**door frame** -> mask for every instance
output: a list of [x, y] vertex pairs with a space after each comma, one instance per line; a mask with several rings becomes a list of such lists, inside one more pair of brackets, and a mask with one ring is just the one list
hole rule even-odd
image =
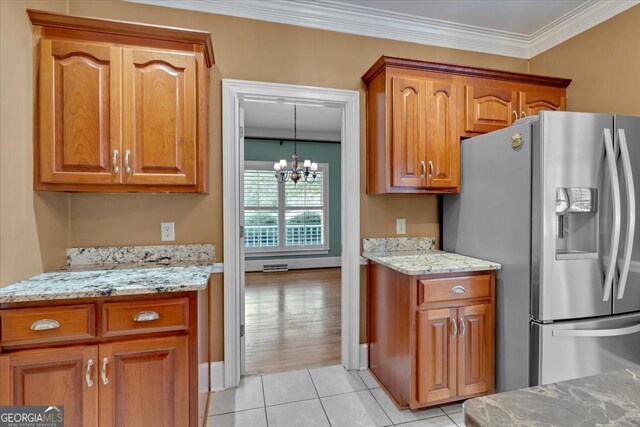
[[224, 304], [224, 388], [238, 387], [240, 379], [240, 302], [240, 276], [243, 272], [239, 240], [240, 220], [239, 216], [241, 199], [239, 175], [243, 168], [239, 145], [240, 137], [239, 111], [240, 101], [255, 100], [301, 103], [342, 108], [341, 157], [342, 248], [341, 291], [341, 363], [348, 370], [359, 369], [360, 299], [360, 226], [347, 227], [355, 219], [360, 220], [360, 114], [359, 105], [360, 95], [358, 91], [251, 81], [222, 79], [223, 184]]

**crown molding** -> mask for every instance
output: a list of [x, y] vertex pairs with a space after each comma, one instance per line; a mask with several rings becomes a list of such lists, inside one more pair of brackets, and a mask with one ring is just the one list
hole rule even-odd
[[640, 1], [635, 0], [600, 1], [592, 0], [584, 3], [558, 19], [539, 30], [530, 36], [529, 47], [529, 59], [599, 24], [636, 5], [640, 4]]
[[528, 59], [553, 47], [635, 5], [640, 4], [640, 0], [618, 0], [614, 1], [590, 0], [531, 35], [510, 32], [393, 12], [342, 3], [330, 0], [177, 0], [124, 0], [130, 2], [177, 8], [306, 27], [400, 41]]

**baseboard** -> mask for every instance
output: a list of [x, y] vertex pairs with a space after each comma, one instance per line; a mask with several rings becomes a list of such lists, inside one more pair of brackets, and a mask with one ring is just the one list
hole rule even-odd
[[210, 362], [211, 370], [211, 392], [221, 391], [225, 389], [224, 384], [224, 361], [220, 361], [216, 362]]
[[202, 393], [210, 391], [210, 387], [209, 368], [210, 364], [206, 363], [198, 363], [198, 385], [199, 393]]
[[340, 267], [342, 259], [341, 257], [317, 257], [315, 258], [301, 258], [279, 259], [245, 260], [245, 271], [248, 272], [263, 271], [263, 264], [288, 264], [288, 270], [318, 268]]
[[359, 355], [360, 366], [359, 370], [364, 370], [368, 369], [368, 345], [369, 344], [365, 343], [364, 344], [360, 344]]

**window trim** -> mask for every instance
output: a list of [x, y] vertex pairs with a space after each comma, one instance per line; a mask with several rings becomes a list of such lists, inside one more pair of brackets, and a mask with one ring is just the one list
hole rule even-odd
[[[284, 186], [287, 184], [278, 184], [278, 204], [277, 208], [278, 216], [278, 238], [279, 246], [275, 247], [248, 247], [244, 246], [244, 250], [247, 257], [256, 257], [268, 255], [313, 255], [328, 254], [330, 250], [329, 235], [329, 163], [318, 163], [318, 171], [323, 173], [323, 203], [322, 207], [323, 223], [324, 244], [320, 245], [308, 245], [286, 246], [286, 234], [285, 219], [287, 211], [300, 210], [309, 210], [309, 207], [300, 207], [287, 209], [285, 205], [285, 195]], [[245, 170], [262, 170], [271, 171], [275, 174], [273, 167], [274, 162], [266, 160], [262, 161], [245, 160], [244, 164], [243, 175]], [[261, 207], [246, 209], [244, 205], [244, 179], [243, 177], [242, 220], [242, 224], [244, 224], [244, 212], [247, 210], [275, 210], [271, 207]], [[301, 181], [301, 185], [308, 185]]]

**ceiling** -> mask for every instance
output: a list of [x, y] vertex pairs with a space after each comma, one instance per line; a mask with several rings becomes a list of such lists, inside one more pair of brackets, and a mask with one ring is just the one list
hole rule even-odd
[[391, 12], [406, 14], [418, 17], [435, 19], [440, 20], [526, 35], [531, 35], [562, 16], [585, 3], [585, 0], [558, 0], [554, 1], [544, 0], [432, 0], [425, 1], [402, 0], [335, 0], [335, 3], [340, 3]]
[[143, 3], [302, 26], [361, 35], [495, 54], [528, 59], [610, 18], [635, 5], [640, 4], [639, 0], [289, 0], [127, 0], [131, 2]]
[[[294, 105], [287, 103], [257, 102], [248, 101], [244, 102], [245, 132], [245, 137], [294, 138]], [[341, 137], [342, 110], [338, 108], [322, 106], [297, 105], [297, 139], [304, 139], [334, 141], [339, 141]]]

